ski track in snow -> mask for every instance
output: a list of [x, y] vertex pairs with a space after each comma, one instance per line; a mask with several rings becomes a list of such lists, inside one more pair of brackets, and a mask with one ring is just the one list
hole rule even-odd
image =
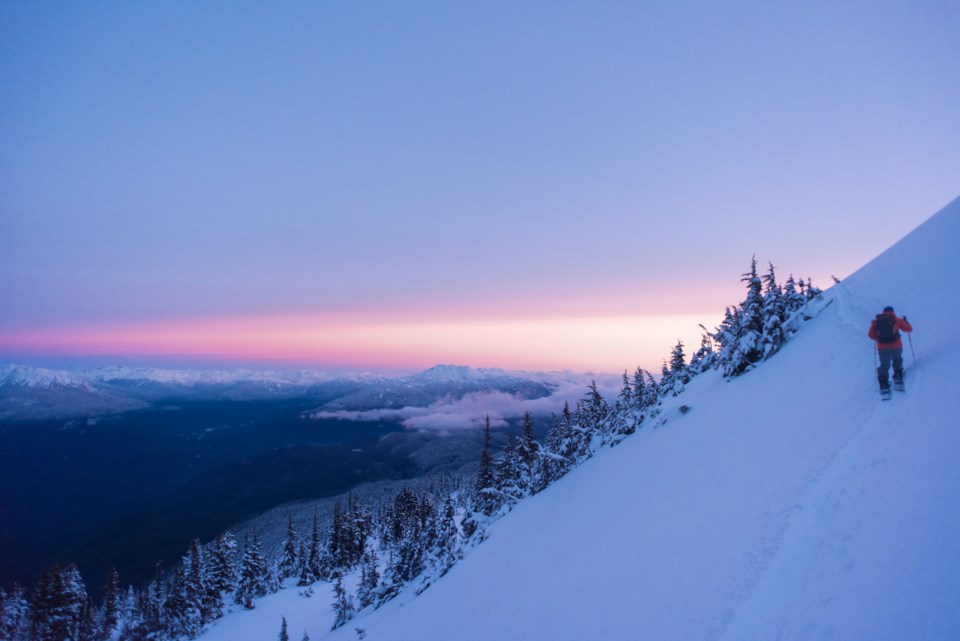
[[[842, 501], [856, 501], [874, 465], [884, 461], [884, 445], [888, 430], [895, 429], [909, 413], [912, 402], [909, 392], [895, 393], [892, 401], [881, 401], [878, 396], [858, 399], [865, 412], [870, 413], [869, 406], [874, 405], [873, 411], [852, 439], [818, 475], [809, 482], [804, 494], [791, 512], [785, 531], [748, 596], [734, 611], [733, 617], [720, 637], [720, 641], [769, 641], [781, 638], [781, 631], [804, 591], [808, 577], [818, 557], [826, 553], [825, 547], [844, 526], [837, 513]], [[843, 328], [866, 334], [863, 319], [871, 316], [866, 310], [854, 309], [845, 287], [841, 284], [830, 293], [837, 302], [836, 315]], [[905, 354], [908, 388], [921, 389], [923, 377], [916, 365]]]

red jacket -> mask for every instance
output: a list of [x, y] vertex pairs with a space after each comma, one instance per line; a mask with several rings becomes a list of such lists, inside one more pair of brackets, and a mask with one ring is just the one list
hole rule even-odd
[[[887, 315], [893, 316], [895, 320], [894, 325], [897, 330], [901, 331], [912, 332], [912, 326], [905, 319], [897, 317], [894, 312], [883, 312]], [[883, 349], [892, 349], [896, 348], [901, 349], [903, 348], [902, 340], [898, 338], [895, 342], [891, 343], [877, 344], [878, 348]], [[867, 335], [876, 342], [877, 336], [875, 324], [876, 320], [872, 321]]]

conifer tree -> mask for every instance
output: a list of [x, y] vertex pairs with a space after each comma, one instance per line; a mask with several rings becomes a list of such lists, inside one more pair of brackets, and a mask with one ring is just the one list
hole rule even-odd
[[77, 633], [76, 641], [95, 641], [97, 633], [97, 625], [96, 618], [98, 617], [92, 601], [89, 597], [84, 602], [81, 611], [79, 627]]
[[30, 618], [30, 606], [22, 588], [15, 583], [9, 593], [0, 589], [0, 639], [7, 639], [13, 641], [26, 638], [27, 629]]
[[588, 439], [592, 439], [594, 434], [603, 432], [610, 413], [610, 406], [599, 392], [595, 381], [591, 381], [586, 395], [578, 406], [577, 417], [577, 423], [582, 429], [586, 430]]
[[140, 605], [141, 600], [145, 598], [143, 592], [136, 591], [130, 585], [122, 601], [119, 627], [120, 633], [118, 638], [122, 641], [131, 641], [138, 638], [138, 633], [143, 627], [144, 620]]
[[361, 576], [357, 594], [360, 608], [362, 610], [375, 602], [380, 582], [380, 575], [378, 569], [378, 557], [375, 549], [371, 547], [365, 551], [361, 567]]
[[35, 641], [59, 641], [79, 638], [82, 617], [87, 599], [85, 586], [75, 565], [71, 565], [64, 567], [57, 565], [46, 572], [35, 589], [31, 601], [31, 623], [30, 638]]
[[263, 556], [256, 529], [254, 529], [250, 544], [245, 546], [239, 579], [235, 598], [236, 602], [248, 609], [254, 609], [256, 599], [266, 595], [272, 591], [272, 581], [267, 564]]
[[669, 364], [665, 363], [663, 367], [663, 374], [660, 382], [659, 391], [662, 396], [676, 396], [683, 392], [690, 378], [685, 362], [684, 345], [679, 339], [671, 352]]
[[333, 607], [335, 615], [335, 620], [331, 629], [334, 630], [342, 626], [354, 617], [355, 612], [355, 608], [349, 595], [343, 585], [342, 576], [338, 573], [334, 573], [334, 600]]
[[334, 504], [331, 527], [328, 540], [327, 551], [328, 555], [333, 567], [340, 570], [345, 569], [347, 564], [347, 557], [349, 553], [344, 543], [350, 538], [345, 531], [346, 527], [343, 509], [338, 499]]
[[724, 376], [736, 376], [746, 371], [762, 357], [763, 314], [762, 309], [763, 300], [762, 291], [762, 283], [756, 269], [756, 257], [751, 261], [751, 269], [740, 279], [747, 285], [747, 295], [736, 316], [731, 319], [736, 321], [735, 334], [729, 344], [724, 344], [723, 360], [724, 364]]
[[691, 377], [695, 376], [711, 369], [715, 366], [716, 355], [713, 337], [703, 324], [699, 325], [703, 331], [701, 339], [701, 345], [691, 358], [688, 368]]
[[637, 407], [634, 390], [629, 374], [624, 370], [621, 389], [617, 401], [608, 421], [610, 425], [609, 431], [610, 433], [606, 440], [611, 445], [616, 445], [627, 435], [631, 434], [636, 430], [643, 418]]
[[517, 445], [516, 454], [519, 474], [518, 479], [518, 486], [522, 496], [535, 493], [543, 489], [544, 485], [542, 477], [540, 446], [536, 439], [534, 424], [530, 411], [524, 413], [522, 425], [522, 433]]
[[485, 420], [483, 443], [478, 470], [473, 489], [473, 504], [475, 511], [488, 516], [494, 512], [496, 503], [495, 498], [496, 492], [495, 488], [496, 480], [491, 447], [491, 438], [490, 419], [488, 414]]
[[515, 438], [511, 433], [508, 439], [495, 463], [495, 493], [493, 509], [495, 511], [504, 505], [511, 505], [521, 498], [521, 490], [519, 486], [519, 461], [517, 455], [517, 449], [514, 444]]
[[170, 637], [175, 638], [183, 636], [189, 636], [191, 627], [193, 611], [188, 613], [189, 601], [187, 594], [186, 570], [183, 563], [176, 564], [173, 580], [168, 590], [163, 608], [164, 612], [164, 627]]
[[737, 340], [741, 333], [741, 316], [739, 307], [732, 308], [726, 307], [724, 318], [712, 336], [713, 339], [719, 347], [717, 359], [718, 366], [724, 368], [724, 375], [727, 376], [727, 366], [732, 360], [737, 344]]
[[115, 568], [110, 567], [104, 591], [101, 620], [97, 637], [104, 639], [109, 639], [119, 627], [123, 602], [123, 595], [120, 590], [119, 576]]
[[658, 404], [658, 400], [660, 395], [659, 388], [659, 384], [654, 378], [652, 374], [648, 371], [644, 370], [644, 374], [646, 378], [646, 382], [645, 391], [646, 399], [644, 403], [645, 407], [651, 408], [650, 412], [654, 415], [659, 411], [654, 406]]
[[774, 266], [770, 263], [768, 272], [763, 278], [765, 288], [762, 309], [763, 319], [762, 342], [761, 350], [764, 358], [768, 358], [781, 348], [786, 339], [784, 325], [786, 318], [786, 306], [782, 292], [776, 281]]
[[804, 288], [804, 293], [807, 300], [808, 301], [818, 298], [822, 295], [822, 290], [814, 286], [810, 277], [807, 278], [805, 289], [803, 286], [803, 280], [800, 281], [802, 290]]
[[280, 631], [278, 637], [278, 641], [289, 641], [290, 638], [288, 633], [287, 626], [287, 622], [285, 618], [286, 617], [282, 617], [282, 622]]
[[298, 585], [302, 586], [306, 586], [310, 585], [321, 578], [322, 570], [321, 547], [320, 533], [318, 521], [318, 515], [316, 509], [314, 510], [311, 534], [306, 560], [302, 565]]
[[642, 412], [647, 405], [650, 399], [647, 397], [649, 396], [644, 376], [644, 370], [638, 366], [635, 371], [633, 377], [633, 406], [637, 412]]
[[209, 587], [212, 592], [219, 596], [224, 593], [234, 591], [236, 583], [236, 566], [237, 544], [235, 537], [231, 532], [227, 531], [220, 535], [210, 549], [208, 565]]
[[277, 567], [277, 576], [280, 581], [284, 580], [293, 576], [297, 573], [299, 565], [299, 538], [293, 522], [293, 516], [291, 512], [288, 516], [288, 521], [286, 535], [284, 541], [280, 560]]
[[410, 531], [396, 543], [391, 558], [391, 563], [389, 569], [391, 576], [395, 583], [402, 584], [409, 582], [423, 570], [424, 545], [425, 541], [418, 536], [416, 531]]
[[555, 416], [553, 425], [548, 432], [545, 442], [547, 453], [545, 460], [545, 474], [547, 483], [552, 483], [564, 475], [576, 463], [580, 440], [572, 424], [572, 415], [569, 407], [569, 403], [565, 401], [561, 415], [558, 420]]
[[164, 629], [166, 621], [164, 606], [165, 599], [164, 594], [164, 567], [162, 563], [157, 563], [155, 567], [155, 578], [151, 584], [150, 588], [147, 592], [143, 610], [144, 614], [144, 628], [148, 636], [152, 634], [158, 634]]
[[373, 531], [373, 525], [372, 518], [368, 510], [359, 501], [354, 501], [351, 494], [348, 502], [347, 527], [349, 539], [345, 542], [349, 553], [347, 561], [350, 567], [354, 567], [362, 561], [367, 541]]
[[435, 521], [434, 546], [430, 554], [438, 572], [438, 576], [442, 577], [463, 555], [459, 532], [456, 525], [456, 511], [452, 497], [448, 494], [445, 498], [442, 508]]
[[797, 284], [792, 274], [788, 278], [783, 289], [783, 294], [784, 302], [788, 315], [799, 310], [806, 304], [807, 300], [806, 296], [797, 289]]

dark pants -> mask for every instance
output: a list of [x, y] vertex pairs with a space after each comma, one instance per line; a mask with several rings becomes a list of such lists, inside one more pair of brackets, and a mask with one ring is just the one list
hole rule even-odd
[[903, 383], [903, 361], [901, 348], [879, 348], [878, 351], [880, 364], [877, 370], [878, 378], [881, 390], [890, 388], [889, 375], [889, 371], [892, 363], [893, 371], [893, 378], [895, 383]]

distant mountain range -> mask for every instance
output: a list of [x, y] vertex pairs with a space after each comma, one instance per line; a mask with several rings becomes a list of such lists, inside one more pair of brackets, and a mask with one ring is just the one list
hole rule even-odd
[[317, 410], [327, 411], [414, 407], [424, 407], [444, 398], [458, 399], [469, 393], [497, 391], [527, 399], [547, 397], [555, 387], [547, 375], [508, 372], [495, 368], [487, 369], [453, 365], [440, 365], [416, 374], [392, 378], [377, 374], [336, 375], [310, 370], [283, 371], [219, 370], [179, 370], [121, 367], [110, 367], [68, 372], [27, 366], [10, 365], [0, 368], [0, 420], [12, 421], [93, 416], [150, 408], [155, 404], [175, 399], [248, 400], [306, 398], [317, 401]]

